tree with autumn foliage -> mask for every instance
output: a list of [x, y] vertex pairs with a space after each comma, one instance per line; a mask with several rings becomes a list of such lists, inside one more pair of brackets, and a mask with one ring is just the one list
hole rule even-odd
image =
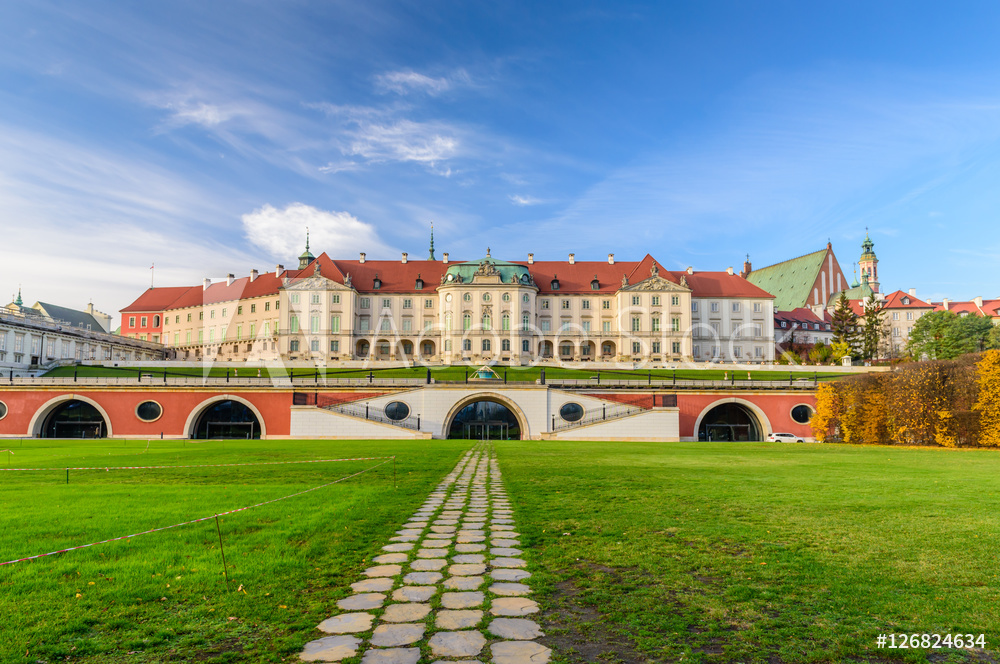
[[979, 387], [979, 393], [973, 408], [979, 414], [980, 420], [983, 424], [980, 428], [979, 444], [983, 446], [1000, 447], [1000, 426], [996, 426], [1000, 419], [1000, 350], [991, 350], [984, 353], [981, 360], [977, 364], [977, 379]]

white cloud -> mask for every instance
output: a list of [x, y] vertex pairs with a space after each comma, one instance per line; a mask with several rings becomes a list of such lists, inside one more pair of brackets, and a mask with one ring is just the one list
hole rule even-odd
[[433, 96], [443, 93], [459, 84], [469, 84], [469, 75], [461, 69], [446, 77], [434, 78], [411, 70], [407, 71], [394, 71], [378, 75], [375, 81], [378, 88], [385, 92], [392, 92], [403, 95], [413, 92], [421, 92]]
[[512, 195], [508, 195], [508, 199], [514, 204], [520, 206], [531, 206], [544, 203], [543, 200], [530, 196]]
[[283, 259], [289, 256], [296, 256], [303, 250], [306, 228], [310, 231], [311, 246], [316, 254], [326, 251], [335, 258], [342, 258], [354, 255], [362, 251], [372, 255], [387, 255], [393, 251], [379, 238], [374, 226], [361, 221], [347, 212], [327, 211], [300, 203], [293, 203], [280, 210], [268, 204], [241, 217], [245, 234], [250, 242], [266, 250], [273, 256]]
[[171, 124], [177, 125], [196, 124], [207, 127], [214, 127], [230, 119], [233, 115], [232, 111], [223, 109], [216, 105], [201, 103], [192, 104], [188, 103], [173, 105], [173, 114], [171, 118]]
[[459, 152], [460, 140], [454, 135], [449, 135], [449, 128], [441, 125], [402, 120], [393, 124], [362, 124], [353, 133], [353, 137], [348, 148], [348, 153], [376, 162], [385, 161], [408, 161], [432, 164], [457, 156]]

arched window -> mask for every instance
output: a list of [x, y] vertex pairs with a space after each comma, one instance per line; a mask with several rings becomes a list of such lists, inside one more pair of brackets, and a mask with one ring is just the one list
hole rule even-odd
[[502, 313], [502, 331], [510, 331], [510, 315], [507, 313]]
[[510, 339], [503, 339], [502, 342], [502, 351], [510, 351], [511, 348]]
[[295, 339], [292, 339], [289, 344], [289, 351], [291, 352], [295, 352], [299, 351], [299, 340]]
[[529, 329], [530, 325], [530, 316], [526, 311], [522, 316], [522, 329], [525, 330]]
[[445, 330], [449, 330], [448, 331], [452, 330], [452, 314], [450, 313], [446, 313], [445, 318]]
[[491, 349], [491, 340], [489, 339], [483, 339], [482, 342], [482, 350], [485, 351], [490, 351]]
[[485, 314], [482, 319], [482, 330], [492, 330], [492, 320], [490, 314]]
[[463, 316], [463, 330], [471, 330], [471, 314], [466, 312]]
[[464, 339], [463, 342], [463, 351], [471, 351], [471, 340], [469, 339]]
[[153, 325], [154, 327], [158, 327], [160, 326], [160, 322], [161, 320], [159, 315], [155, 315], [153, 318]]

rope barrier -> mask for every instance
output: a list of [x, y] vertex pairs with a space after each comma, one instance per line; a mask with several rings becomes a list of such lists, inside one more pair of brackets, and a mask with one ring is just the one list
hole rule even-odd
[[128, 466], [116, 467], [112, 466], [100, 467], [72, 467], [56, 466], [45, 468], [0, 468], [0, 471], [27, 471], [98, 470], [104, 471], [117, 470], [152, 469], [193, 468], [227, 467], [294, 464], [319, 463], [368, 460], [395, 459], [394, 455], [387, 457], [372, 457], [314, 460], [271, 462], [261, 462], [222, 464], [176, 465], [144, 466]]
[[[108, 539], [46, 553], [44, 553], [0, 563], [1, 566], [32, 560], [112, 542], [129, 539], [143, 535], [162, 531], [215, 519], [220, 516], [224, 516], [275, 503], [286, 499], [303, 495], [349, 479], [373, 470], [390, 461], [386, 460], [381, 463], [348, 476], [343, 477], [325, 484], [275, 499], [184, 522]], [[391, 459], [395, 457], [387, 457]]]

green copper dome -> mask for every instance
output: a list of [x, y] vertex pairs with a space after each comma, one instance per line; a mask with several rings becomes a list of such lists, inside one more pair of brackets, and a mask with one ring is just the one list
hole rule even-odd
[[533, 285], [533, 280], [526, 266], [494, 259], [488, 255], [479, 261], [471, 261], [453, 264], [448, 268], [443, 278], [443, 284], [472, 283], [476, 276], [500, 276], [501, 283]]

